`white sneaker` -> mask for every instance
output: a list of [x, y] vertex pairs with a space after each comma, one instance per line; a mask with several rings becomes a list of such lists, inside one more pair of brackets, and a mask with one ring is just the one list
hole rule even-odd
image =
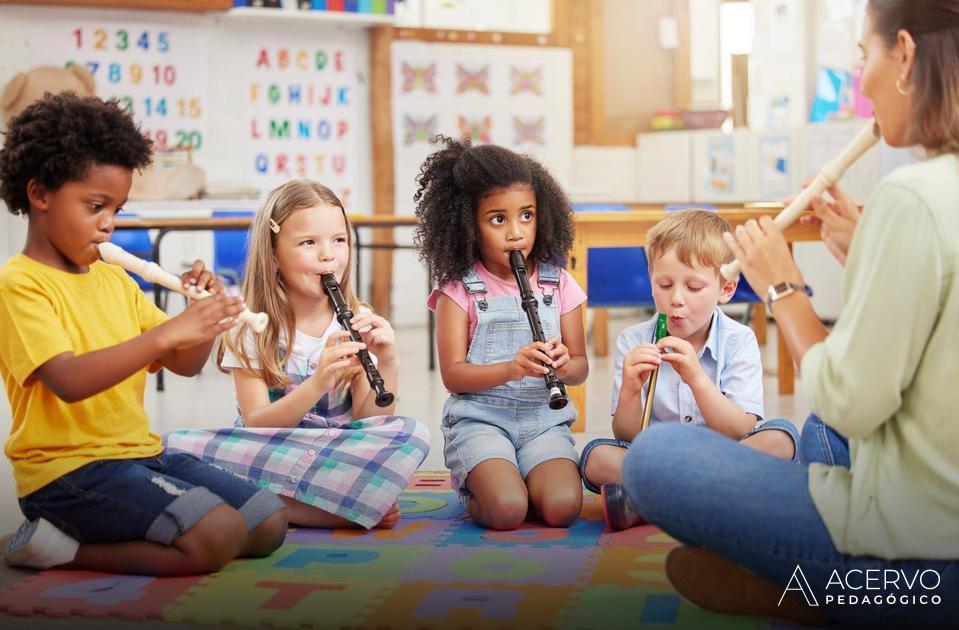
[[45, 569], [71, 562], [75, 558], [79, 545], [77, 541], [44, 519], [40, 518], [32, 521], [24, 521], [10, 540], [3, 551], [3, 558], [7, 565], [40, 569]]

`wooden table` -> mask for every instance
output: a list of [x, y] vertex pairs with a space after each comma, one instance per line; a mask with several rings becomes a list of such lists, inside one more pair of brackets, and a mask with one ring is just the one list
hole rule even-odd
[[[587, 252], [589, 248], [610, 247], [636, 247], [646, 245], [646, 232], [666, 215], [666, 211], [659, 209], [619, 212], [590, 212], [576, 213], [574, 217], [575, 231], [574, 243], [569, 255], [568, 270], [583, 290], [587, 292]], [[781, 332], [778, 336], [778, 393], [785, 395], [792, 394], [794, 387], [794, 366]], [[764, 215], [773, 217], [779, 212], [776, 208], [764, 209], [720, 209], [716, 213], [734, 226]], [[819, 240], [819, 230], [797, 222], [785, 232], [788, 243]], [[581, 431], [585, 429], [585, 386], [569, 387], [570, 400], [576, 404], [579, 414], [573, 429]]]

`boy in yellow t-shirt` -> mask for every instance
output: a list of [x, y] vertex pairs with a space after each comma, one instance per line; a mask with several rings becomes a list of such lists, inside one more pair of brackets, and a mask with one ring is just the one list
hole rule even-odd
[[142, 402], [147, 367], [163, 367], [187, 377], [197, 374], [206, 361], [216, 335], [232, 327], [244, 306], [239, 298], [226, 297], [218, 280], [198, 260], [182, 281], [215, 294], [192, 304], [172, 320], [146, 299], [133, 280], [119, 268], [99, 261], [98, 244], [109, 239], [130, 188], [133, 171], [150, 163], [150, 143], [116, 103], [66, 94], [47, 95], [10, 122], [0, 159], [0, 195], [11, 212], [28, 216], [26, 246], [0, 269], [0, 369], [12, 411], [12, 429], [4, 451], [12, 462], [21, 510], [28, 519], [2, 552], [7, 563], [38, 568], [54, 567], [155, 575], [180, 575], [214, 571], [238, 555], [267, 555], [281, 543], [286, 531], [286, 514], [278, 497], [190, 455], [165, 453], [160, 437], [151, 432]]

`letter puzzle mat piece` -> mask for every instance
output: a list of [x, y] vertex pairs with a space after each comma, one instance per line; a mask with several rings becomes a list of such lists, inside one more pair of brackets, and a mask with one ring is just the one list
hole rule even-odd
[[[152, 619], [163, 619], [163, 608], [203, 580], [201, 576], [170, 578], [116, 575], [95, 572], [50, 570], [39, 573], [0, 592], [0, 610], [15, 616], [42, 615], [58, 618], [76, 616], [97, 619], [116, 618], [133, 621]], [[0, 617], [0, 627], [7, 627], [4, 620]]]
[[430, 582], [411, 582], [402, 585], [390, 595], [374, 613], [364, 621], [363, 626], [373, 628], [543, 628], [552, 626], [550, 621], [559, 604], [569, 598], [576, 587], [554, 587], [530, 584], [509, 586], [495, 585], [447, 584], [440, 586]]
[[109, 630], [112, 618], [204, 624], [304, 628], [352, 627], [393, 628], [529, 628], [552, 627], [591, 628], [630, 627], [642, 624], [679, 627], [707, 626], [769, 628], [771, 622], [711, 615], [680, 598], [669, 584], [664, 571], [665, 556], [678, 542], [651, 525], [618, 532], [604, 531], [601, 497], [586, 492], [580, 517], [569, 529], [551, 528], [532, 521], [511, 532], [486, 531], [473, 523], [450, 486], [447, 472], [418, 472], [397, 500], [403, 515], [395, 529], [341, 530], [291, 529], [283, 546], [268, 558], [236, 560], [220, 572], [206, 577], [156, 578], [52, 570], [41, 572], [0, 592], [0, 628], [17, 625], [11, 614], [97, 618]]
[[399, 586], [399, 582], [366, 578], [322, 578], [306, 572], [271, 572], [242, 570], [219, 573], [205, 580], [203, 584], [180, 598], [164, 610], [164, 620], [186, 623], [209, 624], [262, 625], [297, 628], [326, 628], [355, 627], [370, 608], [376, 608], [387, 595]]
[[604, 584], [580, 590], [570, 595], [553, 622], [554, 627], [605, 630], [612, 628], [661, 627], [673, 625], [678, 628], [714, 628], [752, 630], [793, 627], [788, 624], [776, 623], [751, 617], [721, 615], [704, 610], [687, 601], [671, 590], [648, 587], [627, 587]]

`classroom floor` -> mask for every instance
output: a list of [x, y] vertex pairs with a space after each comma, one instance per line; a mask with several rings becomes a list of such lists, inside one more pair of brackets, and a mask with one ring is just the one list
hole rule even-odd
[[[234, 418], [233, 388], [231, 379], [209, 366], [199, 378], [187, 379], [167, 375], [165, 393], [156, 392], [152, 376], [148, 383], [145, 402], [155, 431], [161, 433], [177, 429], [229, 426]], [[439, 426], [441, 411], [446, 394], [438, 371], [428, 371], [426, 326], [397, 330], [397, 336], [403, 363], [399, 388], [398, 412], [426, 421], [433, 434], [431, 451], [421, 468], [427, 470], [443, 470], [442, 437]], [[575, 435], [579, 450], [592, 438], [609, 436], [609, 411], [613, 356], [599, 358], [590, 355], [590, 376], [587, 388], [587, 408], [586, 431]], [[765, 383], [767, 417], [785, 417], [800, 425], [808, 413], [808, 407], [799, 392], [793, 396], [779, 396], [776, 392], [775, 374], [767, 366]], [[3, 457], [0, 466], [0, 534], [13, 531], [22, 518], [16, 501], [9, 462]], [[0, 613], [0, 628], [16, 627], [33, 628], [47, 627], [66, 628], [68, 624], [92, 628], [103, 623], [95, 621], [13, 617]], [[637, 310], [621, 309], [610, 312], [610, 342], [623, 329], [644, 316]], [[109, 621], [111, 628], [129, 627], [144, 630], [152, 627], [183, 628], [192, 626], [170, 623]], [[10, 568], [0, 564], [0, 590], [20, 580], [31, 573]], [[770, 326], [767, 346], [762, 349], [764, 365], [776, 366], [775, 328]], [[0, 432], [5, 438], [9, 432], [11, 419], [8, 405], [0, 403]]]

